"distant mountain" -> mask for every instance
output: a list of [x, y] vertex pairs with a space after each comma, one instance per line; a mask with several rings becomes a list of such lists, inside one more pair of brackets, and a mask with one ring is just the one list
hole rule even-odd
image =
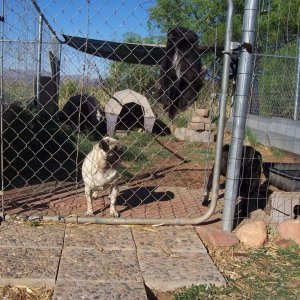
[[[4, 80], [7, 81], [19, 81], [27, 83], [29, 83], [33, 82], [33, 81], [37, 74], [36, 75], [36, 70], [28, 70], [8, 69], [4, 69]], [[68, 80], [72, 80], [76, 82], [81, 82], [79, 81], [84, 80], [84, 82], [88, 82], [89, 85], [99, 85], [99, 80], [96, 78], [84, 77], [81, 75], [72, 74], [70, 75], [61, 75], [60, 79], [62, 80], [60, 81]], [[51, 72], [43, 71], [42, 72], [41, 76], [52, 76]]]
[[[5, 67], [3, 72], [4, 74], [4, 80], [19, 81], [26, 82], [28, 83], [33, 81], [36, 76], [36, 70], [27, 70], [9, 69], [5, 69]], [[51, 72], [43, 71], [42, 72], [42, 76], [51, 76]]]

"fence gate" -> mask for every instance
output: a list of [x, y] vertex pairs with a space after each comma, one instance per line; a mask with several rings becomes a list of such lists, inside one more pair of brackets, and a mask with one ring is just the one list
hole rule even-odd
[[[200, 28], [198, 23], [189, 28], [201, 37], [201, 43], [196, 39], [188, 47], [177, 50], [165, 48], [168, 28], [179, 26], [188, 27], [185, 21], [190, 17], [183, 2], [169, 11], [170, 23], [160, 25], [158, 14], [160, 8], [158, 2], [130, 1], [57, 1], [2, 0], [1, 47], [1, 212], [6, 218], [20, 216], [34, 218], [75, 220], [81, 222], [122, 223], [160, 223], [179, 224], [200, 222], [213, 212], [214, 207], [207, 208], [201, 204], [215, 152], [216, 124], [218, 117], [218, 96], [221, 88], [220, 73], [223, 46], [217, 46], [218, 32], [212, 27]], [[94, 202], [94, 218], [85, 217], [87, 206], [81, 169], [84, 158], [101, 139], [108, 135], [117, 139], [123, 151], [118, 171], [120, 175], [117, 208], [121, 218], [110, 218], [109, 189], [100, 192]], [[197, 79], [201, 89], [198, 97], [193, 96], [199, 87], [191, 82], [187, 85], [180, 79], [188, 68], [195, 68], [192, 51], [200, 55], [202, 66]], [[160, 101], [162, 84], [169, 86], [163, 94], [184, 100], [171, 109], [168, 104]], [[169, 54], [172, 68], [177, 67], [177, 71], [162, 74], [163, 61]], [[180, 72], [178, 55], [189, 56]], [[190, 91], [190, 98], [184, 95], [186, 89]], [[182, 38], [188, 38], [187, 33], [182, 31]], [[227, 9], [224, 3], [224, 14]], [[172, 93], [180, 93], [176, 97]]]

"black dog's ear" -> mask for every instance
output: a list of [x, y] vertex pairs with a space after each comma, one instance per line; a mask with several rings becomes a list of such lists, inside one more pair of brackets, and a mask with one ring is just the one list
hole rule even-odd
[[105, 151], [106, 152], [108, 152], [110, 148], [109, 147], [109, 143], [105, 140], [101, 140], [99, 143], [99, 147]]

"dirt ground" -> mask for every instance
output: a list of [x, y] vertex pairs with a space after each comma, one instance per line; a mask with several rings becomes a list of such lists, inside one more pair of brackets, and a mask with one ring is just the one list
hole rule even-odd
[[[152, 162], [152, 167], [137, 173], [133, 178], [125, 180], [120, 184], [122, 193], [118, 200], [118, 204], [124, 217], [192, 217], [203, 213], [208, 209], [201, 205], [208, 177], [213, 163], [215, 148], [215, 142], [208, 146], [204, 144], [192, 144], [189, 148], [185, 142], [168, 141], [165, 146], [175, 154], [167, 157], [155, 156]], [[62, 182], [48, 182], [38, 185], [11, 190], [5, 193], [4, 200], [6, 213], [12, 215], [20, 214], [33, 215], [60, 215], [65, 216], [74, 215], [83, 216], [86, 208], [86, 202], [82, 184], [69, 181]], [[292, 154], [281, 151], [274, 155], [274, 151], [267, 147], [259, 145], [255, 147], [262, 155], [264, 163], [276, 162], [299, 163], [300, 157]], [[107, 191], [94, 202], [97, 217], [108, 217], [108, 211], [109, 201]], [[269, 191], [276, 190], [276, 187], [268, 186], [260, 188], [260, 197], [266, 199]], [[230, 136], [225, 133], [225, 143], [230, 142]], [[265, 178], [262, 174], [261, 183], [265, 182]], [[225, 179], [221, 178], [221, 184]]]

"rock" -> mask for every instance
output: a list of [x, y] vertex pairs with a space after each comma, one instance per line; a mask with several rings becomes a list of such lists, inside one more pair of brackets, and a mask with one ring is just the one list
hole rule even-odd
[[191, 130], [202, 131], [205, 129], [205, 125], [208, 125], [204, 123], [190, 123], [187, 125], [187, 129]]
[[275, 243], [278, 247], [283, 248], [285, 249], [290, 247], [291, 245], [291, 241], [285, 239], [281, 239], [279, 240]]
[[197, 115], [201, 117], [208, 117], [209, 115], [209, 113], [207, 109], [196, 109], [196, 115]]
[[210, 123], [212, 124], [205, 124], [205, 129], [206, 131], [211, 130], [215, 130], [216, 128], [216, 124], [214, 123]]
[[212, 123], [210, 118], [207, 118], [199, 116], [196, 116], [192, 118], [191, 122], [194, 123], [199, 123], [210, 124]]
[[202, 239], [207, 243], [212, 246], [221, 247], [231, 247], [239, 243], [238, 239], [234, 234], [226, 232], [216, 228], [204, 226], [200, 226], [202, 227], [197, 227], [195, 228], [197, 232], [201, 239]]
[[174, 132], [174, 136], [175, 136], [177, 140], [181, 141], [196, 142], [208, 143], [209, 142], [214, 142], [215, 134], [210, 133], [205, 131], [203, 132], [198, 132], [184, 128], [176, 128]]
[[285, 239], [294, 241], [296, 243], [300, 246], [300, 220], [298, 219], [294, 220], [286, 220], [279, 224], [277, 228], [277, 232]]
[[246, 224], [237, 229], [236, 234], [236, 235], [241, 242], [247, 246], [251, 248], [257, 248], [261, 246], [266, 242], [267, 238], [267, 229], [266, 224], [262, 221], [258, 221], [252, 223]]

